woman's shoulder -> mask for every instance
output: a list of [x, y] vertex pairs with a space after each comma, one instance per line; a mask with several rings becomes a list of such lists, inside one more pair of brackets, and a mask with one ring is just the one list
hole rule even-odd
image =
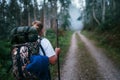
[[41, 41], [41, 43], [50, 43], [50, 41], [46, 38], [42, 38]]
[[41, 44], [43, 47], [45, 49], [49, 47], [50, 47], [51, 43], [50, 42], [47, 38], [42, 38], [41, 40]]
[[43, 37], [42, 36], [41, 41], [49, 41], [47, 38]]

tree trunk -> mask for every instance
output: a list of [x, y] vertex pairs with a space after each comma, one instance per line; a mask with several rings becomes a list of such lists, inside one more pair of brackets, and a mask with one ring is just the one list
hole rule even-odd
[[38, 19], [36, 17], [36, 8], [34, 8], [34, 13], [33, 11], [34, 16], [34, 20]]
[[114, 12], [116, 9], [116, 4], [114, 0], [112, 0], [112, 6], [111, 6]]
[[44, 27], [45, 32], [44, 30], [44, 36], [46, 36], [46, 27], [45, 23], [46, 25], [45, 18], [45, 4], [46, 0], [44, 0], [43, 6], [42, 9], [42, 19], [41, 20]]
[[38, 4], [36, 0], [34, 0], [34, 8], [33, 12], [34, 20], [37, 20], [37, 16], [38, 6], [41, 6], [39, 5]]
[[95, 10], [93, 5], [93, 17], [95, 21], [96, 21], [99, 26], [100, 24], [100, 22], [97, 18], [95, 14]]
[[105, 0], [102, 0], [103, 5], [101, 6], [103, 6], [102, 13], [102, 23], [106, 22], [105, 21], [105, 11], [106, 9]]
[[52, 6], [52, 17], [51, 21], [52, 19], [51, 23], [52, 21], [52, 26], [51, 26], [56, 32], [56, 28], [57, 22], [56, 24], [57, 14], [57, 0], [55, 0], [51, 3], [53, 3]]

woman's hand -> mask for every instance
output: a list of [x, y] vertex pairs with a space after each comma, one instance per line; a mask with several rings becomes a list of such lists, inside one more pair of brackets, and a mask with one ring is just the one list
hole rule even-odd
[[60, 54], [61, 49], [59, 48], [55, 48], [55, 51], [57, 55]]

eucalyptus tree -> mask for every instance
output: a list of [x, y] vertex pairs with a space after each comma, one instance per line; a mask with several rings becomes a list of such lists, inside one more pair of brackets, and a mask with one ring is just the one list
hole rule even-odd
[[51, 29], [52, 27], [55, 31], [56, 25], [57, 13], [57, 1], [59, 0], [48, 0], [48, 1], [50, 4], [51, 9], [50, 14], [51, 20], [50, 18], [51, 25]]
[[37, 0], [34, 0], [33, 5], [33, 12], [34, 20], [40, 19], [39, 18], [41, 17], [38, 18], [39, 15], [40, 17], [39, 11], [38, 7], [39, 7]]
[[9, 11], [8, 9], [9, 15], [8, 17], [11, 18], [9, 20], [11, 24], [11, 27], [19, 26], [20, 22], [19, 24], [20, 19], [19, 15], [20, 17], [20, 7], [17, 0], [10, 0], [8, 7]]
[[53, 16], [52, 11], [51, 2], [48, 1], [48, 2], [44, 0], [44, 2], [42, 8], [42, 20], [44, 24], [44, 26], [47, 28], [45, 29], [53, 28], [52, 17]]
[[22, 5], [23, 5], [22, 10], [22, 25], [29, 25], [30, 13], [30, 6], [32, 2], [32, 0], [19, 0]]
[[[94, 23], [91, 21], [93, 21], [92, 14], [92, 1], [88, 0], [85, 0], [86, 4], [86, 6], [84, 12], [84, 28], [87, 29], [91, 29], [90, 24]], [[88, 25], [89, 25], [89, 26], [88, 27]]]
[[106, 10], [107, 5], [106, 7], [107, 1], [108, 0], [91, 0], [93, 1], [89, 0], [86, 0], [86, 4], [85, 15], [85, 23], [89, 25], [89, 29], [94, 29], [94, 26], [99, 26], [103, 24], [104, 22], [105, 24]]
[[61, 25], [60, 23], [61, 27], [62, 28], [65, 30], [69, 29], [70, 24], [71, 24], [69, 20], [70, 18], [69, 12], [66, 13], [61, 15], [60, 19]]
[[[40, 14], [41, 12], [40, 17], [40, 18], [43, 24], [46, 28], [54, 28], [52, 29], [56, 30], [56, 19], [57, 19], [61, 16], [62, 16], [61, 20], [58, 21], [60, 21], [64, 20], [65, 21], [61, 23], [67, 26], [64, 27], [68, 26], [69, 21], [68, 23], [69, 19], [68, 21], [69, 15], [68, 10], [70, 2], [70, 0], [42, 0], [40, 4], [41, 4], [40, 7], [42, 4], [42, 8], [40, 10]], [[58, 11], [58, 4], [61, 5], [61, 9], [59, 13]], [[36, 11], [37, 10], [34, 10], [34, 14]]]
[[[89, 0], [86, 0], [86, 8], [85, 12], [86, 10], [85, 14], [86, 14], [85, 18], [85, 22], [89, 22], [86, 24], [90, 24], [91, 25], [91, 24], [95, 24], [94, 22], [98, 23], [97, 24], [96, 26], [100, 26], [98, 28], [103, 30], [107, 29], [111, 29], [112, 27], [112, 25], [114, 25], [118, 23], [119, 23], [120, 19], [117, 17], [120, 17], [119, 13], [120, 15], [120, 8], [119, 10], [120, 6], [119, 4], [120, 2], [119, 0], [91, 0], [93, 1]], [[92, 25], [93, 26], [95, 25]]]
[[28, 25], [30, 26], [33, 20], [40, 20], [40, 10], [38, 8], [39, 6], [37, 1], [35, 0], [33, 2], [31, 1], [28, 6], [29, 6], [28, 11]]
[[91, 29], [97, 32], [99, 31], [99, 33], [104, 35], [104, 37], [105, 38], [101, 39], [104, 43], [109, 45], [116, 49], [120, 47], [120, 34], [119, 36], [120, 32], [120, 17], [119, 19], [120, 15], [120, 0], [86, 0], [86, 8], [85, 12], [86, 16], [85, 15], [85, 20], [84, 20], [86, 25], [85, 28], [86, 29]]
[[0, 37], [1, 39], [6, 38], [8, 31], [6, 30], [8, 26], [7, 16], [8, 12], [7, 9], [8, 5], [6, 0], [2, 0], [1, 2], [0, 0]]
[[[120, 0], [112, 0], [111, 8], [112, 10], [111, 15], [112, 13], [112, 18], [114, 16], [114, 21], [116, 21], [115, 24], [116, 22], [119, 23], [120, 21], [120, 17], [119, 19], [120, 15]], [[115, 15], [113, 15], [113, 14], [114, 14]]]
[[59, 16], [61, 25], [61, 26], [65, 31], [68, 27], [69, 29], [70, 23], [69, 18], [70, 20], [69, 10], [69, 6], [71, 3], [71, 1], [69, 0], [59, 0], [61, 5], [60, 10]]

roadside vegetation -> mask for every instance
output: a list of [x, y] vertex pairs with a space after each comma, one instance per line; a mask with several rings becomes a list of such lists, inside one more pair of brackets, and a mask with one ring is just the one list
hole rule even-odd
[[[0, 41], [0, 79], [3, 80], [13, 80], [12, 76], [10, 76], [11, 74], [11, 72], [7, 72], [9, 69], [12, 63], [11, 61], [10, 48], [10, 42], [7, 40], [4, 40]], [[8, 76], [9, 76], [9, 77], [8, 78]]]
[[[109, 0], [105, 1], [105, 0], [102, 1], [98, 0], [94, 1], [90, 0], [86, 0], [86, 6], [84, 20], [85, 18], [84, 23], [84, 30], [87, 32], [84, 32], [84, 34], [96, 40], [98, 44], [99, 42], [103, 48], [105, 48], [106, 51], [108, 51], [107, 54], [113, 61], [118, 67], [120, 70], [120, 53], [119, 55], [120, 49], [120, 18], [117, 17], [120, 17], [120, 8], [119, 10], [120, 6], [120, 0]], [[106, 4], [109, 3], [108, 5]], [[113, 5], [114, 4], [116, 5]]]
[[[59, 47], [61, 48], [61, 52], [59, 58], [60, 56], [59, 60], [60, 58], [60, 63], [61, 67], [60, 65], [61, 68], [65, 59], [66, 54], [70, 45], [71, 36], [73, 32], [71, 31], [67, 31], [59, 30], [58, 36], [59, 40]], [[54, 49], [56, 46], [56, 33], [51, 29], [47, 31], [47, 35], [49, 35], [47, 37], [53, 45]], [[52, 79], [53, 80], [56, 78], [58, 73], [57, 72], [57, 64], [53, 65], [50, 66]]]
[[[119, 51], [120, 53], [120, 46], [119, 48], [120, 44], [116, 44], [120, 41], [119, 40], [112, 37], [115, 37], [110, 34], [104, 34], [106, 33], [99, 34], [96, 32], [92, 32], [85, 30], [81, 32], [83, 33], [81, 34], [83, 34], [89, 38], [89, 39], [94, 40], [95, 40], [97, 46], [99, 46], [103, 48], [106, 52], [106, 54], [113, 62], [118, 68], [119, 70], [120, 68], [120, 56]], [[119, 38], [118, 36], [117, 38]], [[110, 39], [111, 38], [113, 39]]]

